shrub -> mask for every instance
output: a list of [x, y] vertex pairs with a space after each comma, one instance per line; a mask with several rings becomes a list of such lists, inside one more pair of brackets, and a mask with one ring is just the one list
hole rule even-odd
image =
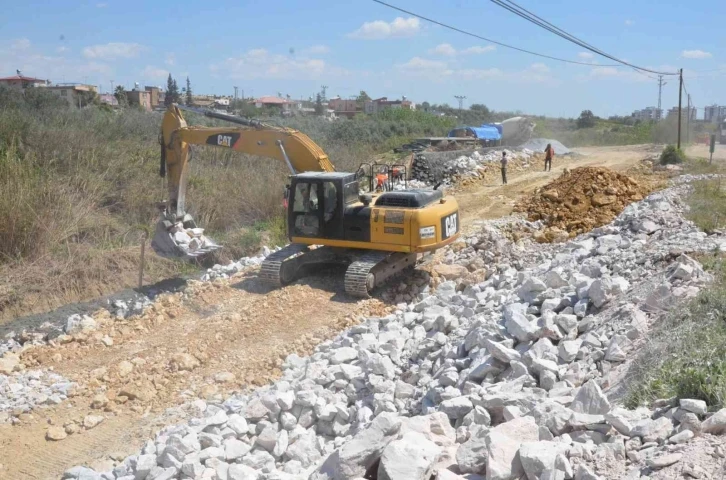
[[660, 164], [664, 165], [671, 164], [676, 164], [683, 163], [686, 159], [685, 155], [682, 150], [673, 145], [667, 145], [663, 151], [660, 157]]

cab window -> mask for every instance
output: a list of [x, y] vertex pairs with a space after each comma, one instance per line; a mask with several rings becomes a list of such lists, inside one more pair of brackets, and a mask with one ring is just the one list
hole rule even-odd
[[300, 213], [311, 212], [317, 210], [318, 206], [317, 184], [303, 183], [298, 183], [296, 186], [293, 207], [293, 212]]
[[358, 182], [352, 182], [344, 185], [344, 202], [347, 204], [354, 203], [358, 200], [359, 192], [359, 186]]

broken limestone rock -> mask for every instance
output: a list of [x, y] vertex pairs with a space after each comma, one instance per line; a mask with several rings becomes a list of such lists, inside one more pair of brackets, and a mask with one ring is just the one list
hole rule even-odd
[[570, 407], [575, 412], [591, 414], [607, 414], [610, 410], [610, 404], [607, 398], [594, 380], [590, 380], [583, 385], [578, 391]]
[[381, 457], [377, 479], [382, 480], [428, 480], [432, 470], [440, 455], [440, 447], [425, 438], [422, 434], [415, 432], [408, 432], [400, 439], [393, 441], [386, 446]]
[[487, 456], [486, 474], [488, 480], [517, 480], [524, 474], [524, 469], [518, 455], [521, 444], [525, 442], [537, 442], [539, 438], [539, 429], [533, 417], [517, 417], [510, 421], [499, 425], [488, 432], [486, 436]]

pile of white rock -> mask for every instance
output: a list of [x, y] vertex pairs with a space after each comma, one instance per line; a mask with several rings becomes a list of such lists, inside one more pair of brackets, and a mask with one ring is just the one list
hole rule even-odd
[[26, 414], [39, 407], [57, 405], [66, 400], [76, 384], [53, 372], [34, 370], [10, 372], [6, 374], [0, 374], [0, 424], [10, 421], [14, 423], [19, 422], [21, 415]]
[[252, 267], [261, 265], [265, 258], [272, 253], [278, 251], [282, 248], [278, 246], [271, 249], [264, 245], [259, 255], [255, 256], [243, 257], [238, 260], [225, 265], [216, 264], [212, 267], [208, 269], [206, 273], [201, 277], [201, 281], [212, 281], [218, 278], [228, 278], [233, 275]]
[[415, 155], [412, 167], [412, 178], [428, 185], [432, 185], [439, 182], [450, 183], [454, 176], [463, 177], [478, 177], [482, 172], [484, 165], [494, 162], [501, 162], [502, 152], [506, 151], [508, 161], [521, 160], [525, 169], [534, 152], [527, 149], [516, 150], [504, 149], [502, 150], [493, 150], [482, 153], [475, 151], [470, 155], [462, 155], [454, 159], [438, 161], [434, 160], [434, 156], [425, 152]]
[[184, 228], [183, 224], [179, 221], [173, 228], [170, 233], [176, 244], [181, 248], [190, 252], [194, 252], [203, 248], [216, 246], [215, 242], [203, 235], [204, 229], [202, 228]]
[[649, 326], [673, 306], [694, 295], [711, 279], [696, 261], [684, 253], [724, 249], [726, 238], [706, 235], [684, 218], [681, 199], [690, 187], [681, 184], [628, 207], [613, 223], [563, 244], [540, 245], [524, 239], [513, 245], [500, 230], [501, 222], [488, 222], [480, 234], [465, 239], [466, 247], [448, 252], [447, 261], [464, 266], [486, 264], [487, 280], [472, 285], [452, 280], [419, 294], [415, 303], [399, 304], [397, 312], [382, 318], [371, 318], [324, 343], [309, 358], [287, 357], [280, 380], [249, 395], [234, 396], [223, 403], [194, 402], [200, 414], [185, 424], [165, 428], [136, 455], [129, 456], [112, 471], [101, 473], [77, 466], [65, 473], [64, 479], [154, 480], [210, 478], [231, 480], [340, 479], [374, 478], [392, 480], [464, 479], [555, 479], [636, 478], [681, 461], [679, 452], [694, 434], [726, 432], [726, 410], [710, 415], [704, 402], [692, 399], [659, 401], [655, 406], [632, 411], [613, 405], [605, 394], [624, 374], [626, 361], [645, 338]]

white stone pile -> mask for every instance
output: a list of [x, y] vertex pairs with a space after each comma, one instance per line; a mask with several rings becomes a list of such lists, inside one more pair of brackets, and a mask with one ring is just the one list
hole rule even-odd
[[[20, 422], [19, 417], [24, 414], [30, 413], [35, 408], [60, 404], [67, 399], [75, 385], [60, 375], [49, 371], [29, 370], [10, 372], [0, 375], [0, 423], [11, 422], [15, 423]], [[5, 361], [13, 355], [9, 354], [4, 359]]]
[[129, 456], [112, 471], [101, 473], [75, 466], [62, 478], [135, 480], [204, 479], [240, 480], [333, 479], [452, 480], [486, 478], [491, 480], [633, 478], [679, 462], [684, 443], [701, 432], [726, 433], [726, 410], [709, 417], [705, 403], [697, 400], [661, 401], [652, 409], [627, 410], [613, 404], [604, 393], [617, 382], [651, 324], [675, 304], [696, 294], [710, 279], [697, 262], [684, 253], [723, 249], [725, 238], [706, 235], [683, 217], [682, 197], [689, 187], [681, 184], [628, 207], [613, 223], [564, 244], [540, 245], [524, 239], [513, 245], [501, 232], [502, 221], [488, 222], [480, 234], [465, 239], [466, 247], [448, 253], [446, 261], [476, 269], [480, 264], [489, 270], [485, 281], [473, 284], [448, 280], [384, 318], [371, 318], [319, 346], [310, 358], [287, 357], [280, 380], [249, 395], [235, 396], [220, 404], [195, 401], [199, 414], [187, 423], [165, 428], [136, 455]]
[[255, 256], [243, 257], [238, 260], [225, 265], [216, 264], [212, 267], [208, 269], [206, 273], [201, 277], [201, 281], [212, 281], [218, 278], [227, 278], [248, 268], [261, 265], [265, 258], [272, 253], [279, 251], [282, 248], [278, 246], [271, 249], [264, 245], [259, 255]]
[[456, 158], [448, 160], [435, 160], [433, 155], [424, 152], [415, 156], [412, 167], [412, 178], [428, 185], [432, 185], [439, 182], [450, 183], [454, 176], [463, 177], [476, 177], [482, 172], [483, 166], [489, 163], [501, 161], [503, 151], [506, 151], [508, 160], [512, 161], [517, 160], [523, 161], [525, 169], [534, 152], [528, 149], [516, 150], [505, 149], [501, 150], [493, 150], [482, 153], [475, 151], [470, 155], [462, 155]]
[[183, 224], [179, 221], [173, 228], [170, 233], [176, 244], [181, 248], [190, 252], [194, 252], [203, 248], [216, 246], [215, 242], [203, 235], [204, 229], [202, 228], [184, 228]]

